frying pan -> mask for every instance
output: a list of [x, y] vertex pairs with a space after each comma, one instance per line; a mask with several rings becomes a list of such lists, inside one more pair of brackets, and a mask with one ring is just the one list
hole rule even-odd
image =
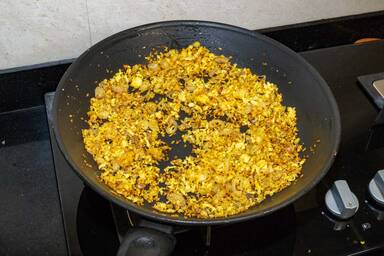
[[[126, 30], [111, 36], [96, 44], [80, 56], [68, 69], [58, 85], [53, 104], [53, 116], [54, 132], [59, 146], [66, 159], [87, 185], [112, 202], [152, 220], [173, 224], [198, 225], [209, 225], [233, 223], [266, 215], [293, 202], [316, 185], [329, 169], [337, 153], [340, 137], [340, 120], [338, 108], [329, 87], [315, 69], [296, 53], [283, 45], [263, 35], [238, 27], [217, 23], [201, 21], [172, 21], [149, 24]], [[244, 212], [224, 218], [207, 219], [189, 218], [182, 216], [173, 216], [156, 211], [148, 205], [138, 206], [113, 192], [97, 179], [98, 171], [96, 164], [84, 148], [81, 131], [86, 125], [85, 121], [90, 98], [94, 96], [94, 90], [100, 80], [110, 77], [125, 64], [146, 63], [145, 57], [154, 49], [160, 50], [165, 46], [172, 48], [182, 48], [194, 42], [198, 41], [215, 53], [233, 57], [232, 61], [243, 67], [249, 67], [257, 74], [266, 76], [269, 81], [276, 83], [283, 96], [283, 105], [296, 107], [298, 122], [299, 136], [307, 149], [320, 141], [314, 152], [308, 152], [309, 156], [302, 169], [303, 176], [287, 188]], [[149, 230], [139, 230], [144, 233]]]

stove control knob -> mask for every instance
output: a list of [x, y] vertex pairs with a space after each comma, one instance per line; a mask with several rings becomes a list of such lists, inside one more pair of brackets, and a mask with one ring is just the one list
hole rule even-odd
[[332, 187], [327, 192], [325, 197], [325, 201], [327, 209], [335, 216], [341, 219], [347, 219], [353, 216], [357, 211], [359, 207], [359, 203], [357, 198], [354, 193], [350, 189], [348, 183], [344, 180], [338, 180], [334, 182]]
[[376, 202], [381, 206], [384, 206], [384, 170], [379, 170], [381, 171], [378, 171], [370, 182], [368, 187], [369, 191], [370, 194], [375, 201]]

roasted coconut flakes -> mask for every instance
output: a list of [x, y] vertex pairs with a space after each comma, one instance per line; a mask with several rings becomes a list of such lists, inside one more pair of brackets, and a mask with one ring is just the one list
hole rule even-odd
[[[242, 212], [287, 187], [299, 176], [304, 160], [299, 154], [303, 149], [297, 134], [295, 108], [282, 106], [282, 97], [276, 85], [267, 81], [265, 77], [253, 74], [249, 68], [241, 68], [222, 55], [216, 55], [196, 42], [181, 50], [171, 49], [148, 56], [146, 65], [126, 65], [110, 79], [100, 82], [95, 91], [95, 97], [91, 98], [87, 122], [90, 127], [82, 131], [86, 149], [93, 157], [101, 172], [99, 179], [106, 184], [114, 191], [138, 205], [149, 203], [155, 209], [161, 212], [183, 215], [187, 217], [208, 218], [224, 217]], [[169, 158], [169, 153], [175, 145], [189, 146], [192, 150], [188, 155]], [[167, 144], [165, 138], [174, 137], [178, 134], [178, 138]]]

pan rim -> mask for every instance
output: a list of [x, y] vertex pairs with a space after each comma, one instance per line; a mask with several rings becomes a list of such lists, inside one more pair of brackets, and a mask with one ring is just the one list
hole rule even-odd
[[108, 42], [126, 35], [160, 27], [179, 26], [201, 26], [225, 29], [244, 34], [257, 39], [265, 41], [294, 58], [313, 75], [316, 81], [322, 85], [321, 89], [326, 96], [334, 117], [333, 124], [334, 128], [331, 134], [333, 143], [328, 159], [321, 169], [318, 175], [302, 189], [287, 200], [270, 208], [260, 212], [247, 214], [246, 211], [242, 213], [225, 217], [207, 219], [189, 218], [178, 216], [175, 217], [168, 214], [144, 208], [133, 203], [126, 199], [121, 198], [114, 194], [110, 191], [108, 192], [95, 182], [88, 177], [82, 174], [78, 169], [68, 154], [61, 137], [57, 135], [60, 134], [58, 126], [58, 98], [55, 93], [53, 105], [53, 129], [55, 137], [60, 150], [69, 164], [78, 176], [89, 186], [99, 194], [108, 200], [126, 209], [134, 212], [150, 219], [161, 222], [179, 225], [212, 225], [234, 223], [248, 220], [254, 218], [267, 215], [291, 204], [309, 191], [326, 175], [333, 163], [337, 154], [340, 143], [341, 131], [341, 125], [339, 109], [333, 94], [331, 90], [326, 82], [314, 67], [307, 62], [303, 57], [286, 46], [278, 42], [273, 39], [256, 32], [243, 28], [227, 24], [209, 21], [193, 20], [174, 20], [151, 23], [127, 29], [112, 35], [102, 40], [91, 47], [78, 57], [65, 72], [60, 81], [56, 90], [59, 91], [65, 88], [65, 82], [77, 65], [89, 54], [104, 45]]

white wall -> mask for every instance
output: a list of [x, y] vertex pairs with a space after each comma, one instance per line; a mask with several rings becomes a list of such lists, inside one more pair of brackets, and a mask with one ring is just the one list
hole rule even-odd
[[208, 1], [198, 0], [78, 0], [0, 0], [0, 69], [22, 66], [76, 57], [82, 52], [96, 42], [118, 31], [146, 23], [164, 20], [181, 19], [196, 19], [216, 21], [233, 24], [251, 29], [256, 29], [342, 16], [384, 10], [384, 0], [212, 0]]

